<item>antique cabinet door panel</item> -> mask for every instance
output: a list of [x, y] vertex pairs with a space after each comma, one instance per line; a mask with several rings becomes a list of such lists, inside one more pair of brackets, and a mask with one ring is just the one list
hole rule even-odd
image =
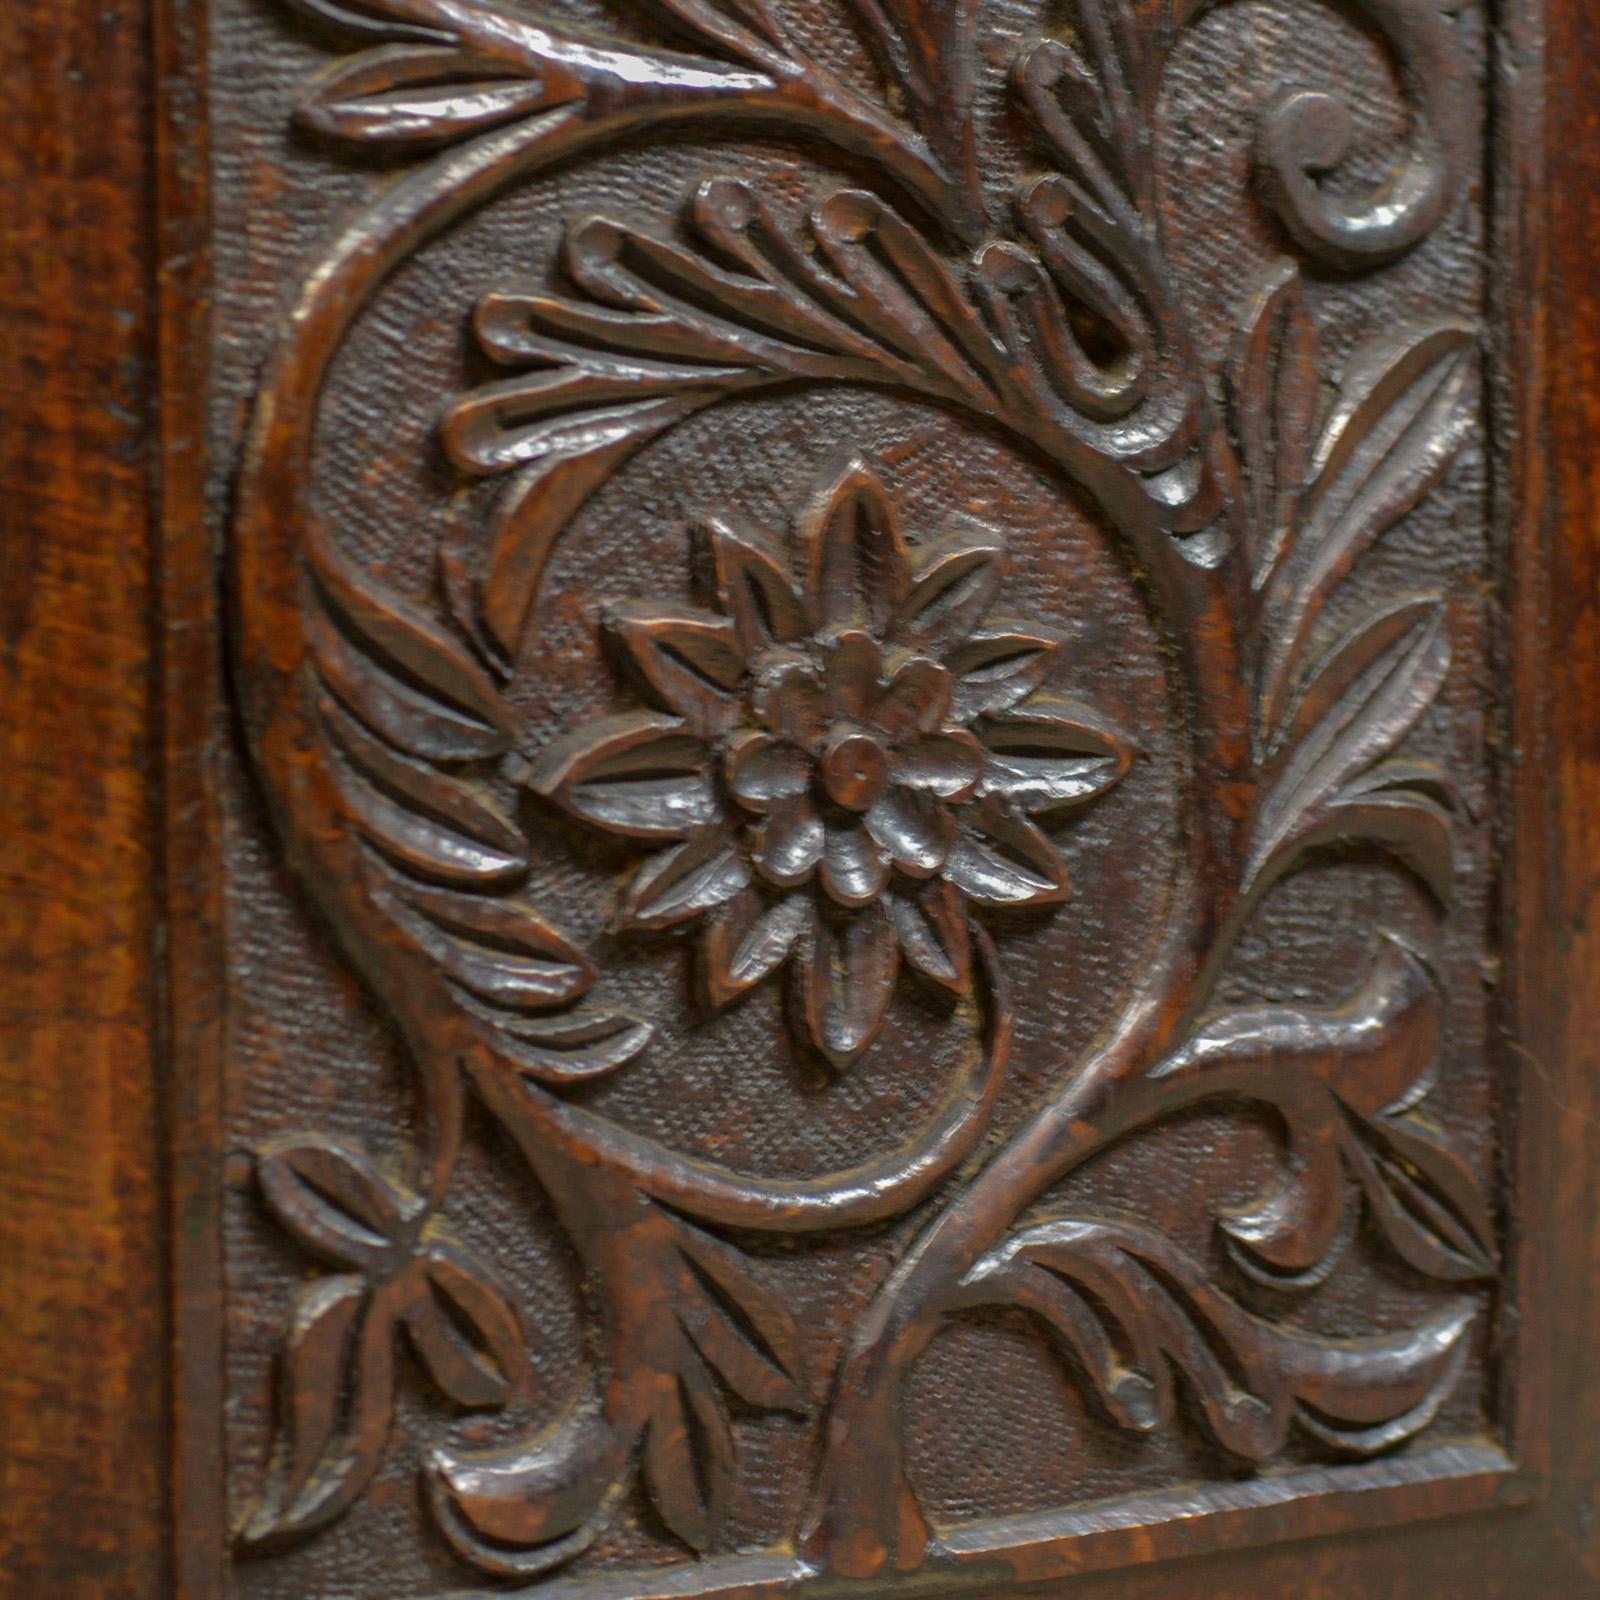
[[1560, 93], [1546, 122], [1543, 5], [1276, 0], [212, 0], [162, 9], [160, 342], [177, 1328], [177, 1573], [187, 1596], [598, 1597], [1068, 1593], [1586, 1594], [1596, 1582], [1587, 1506], [1594, 1404], [1578, 1370], [1593, 1173], [1583, 1158], [1590, 708], [1592, 556], [1580, 538], [1588, 442], [1552, 431], [1550, 383], [1593, 392], [1544, 142], [1585, 194]]

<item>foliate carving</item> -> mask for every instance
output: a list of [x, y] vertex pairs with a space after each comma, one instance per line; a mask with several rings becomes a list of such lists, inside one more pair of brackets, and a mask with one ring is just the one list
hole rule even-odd
[[[414, 159], [318, 264], [264, 380], [235, 531], [239, 663], [250, 741], [290, 856], [416, 1059], [422, 1139], [386, 1163], [312, 1133], [261, 1151], [261, 1191], [291, 1236], [334, 1270], [304, 1290], [283, 1343], [282, 1432], [244, 1541], [267, 1546], [324, 1527], [363, 1491], [389, 1434], [398, 1338], [459, 1407], [502, 1406], [536, 1355], [506, 1288], [453, 1237], [447, 1219], [470, 1093], [507, 1134], [576, 1250], [593, 1327], [593, 1398], [548, 1434], [486, 1451], [440, 1443], [427, 1468], [429, 1507], [453, 1548], [485, 1571], [533, 1577], [579, 1557], [635, 1483], [689, 1551], [720, 1544], [749, 1418], [825, 1406], [817, 1474], [789, 1572], [864, 1578], [940, 1555], [902, 1457], [907, 1375], [950, 1317], [996, 1304], [1029, 1312], [1110, 1426], [1149, 1431], [1175, 1422], [1181, 1373], [1194, 1422], [1242, 1459], [1277, 1457], [1292, 1427], [1345, 1455], [1381, 1453], [1427, 1428], [1458, 1379], [1495, 1259], [1494, 1225], [1471, 1168], [1426, 1116], [1444, 1022], [1429, 952], [1388, 933], [1342, 1006], [1221, 1006], [1222, 969], [1267, 889], [1328, 843], [1358, 841], [1386, 850], [1448, 916], [1456, 868], [1454, 780], [1404, 748], [1451, 671], [1447, 597], [1423, 592], [1352, 610], [1343, 585], [1374, 545], [1440, 483], [1473, 428], [1475, 331], [1449, 321], [1388, 329], [1331, 371], [1294, 262], [1282, 261], [1252, 297], [1222, 371], [1202, 362], [1167, 251], [1153, 123], [1165, 57], [1202, 2], [1160, 27], [1120, 0], [1078, 0], [1068, 28], [1019, 52], [1010, 81], [1044, 169], [997, 196], [976, 155], [974, 5], [861, 0], [886, 90], [875, 99], [807, 50], [780, 0], [657, 0], [686, 51], [581, 33], [512, 0], [291, 0], [297, 12], [360, 47], [312, 86], [301, 115], [323, 134]], [[1091, 679], [1057, 631], [1011, 612], [1008, 530], [972, 520], [912, 526], [867, 437], [824, 464], [786, 529], [753, 525], [738, 503], [704, 508], [697, 608], [602, 588], [622, 710], [529, 745], [512, 707], [551, 553], [588, 500], [641, 449], [708, 408], [771, 391], [844, 385], [911, 396], [1010, 435], [1090, 502], [1129, 559], [1160, 635], [1187, 766], [1163, 924], [1107, 1031], [1014, 1126], [990, 1126], [1011, 1042], [1002, 914], [1067, 898], [1061, 820], [1124, 779], [1141, 737], [1094, 709]], [[441, 437], [462, 473], [507, 479], [490, 524], [441, 550], [437, 604], [409, 601], [342, 551], [319, 521], [312, 429], [340, 340], [406, 252], [518, 179], [655, 126], [725, 116], [829, 141], [874, 174], [872, 185], [828, 189], [805, 217], [748, 181], [709, 174], [678, 227], [590, 217], [569, 231], [560, 286], [508, 282], [457, 308], [502, 376], [452, 398]], [[547, 804], [645, 854], [617, 889], [618, 930], [693, 929], [712, 1013], [789, 967], [799, 1034], [840, 1070], [860, 1066], [906, 969], [961, 999], [941, 1016], [971, 1044], [944, 1098], [903, 1146], [804, 1181], [732, 1169], [613, 1120], [575, 1087], [626, 1071], [652, 1044], [652, 1022], [608, 1001], [605, 976], [540, 903], [528, 805]], [[1286, 88], [1258, 133], [1259, 194], [1303, 254], [1347, 270], [1390, 259], [1423, 239], [1457, 200], [1473, 116], [1452, 28], [1428, 0], [1362, 0], [1399, 58], [1416, 115], [1394, 175], [1377, 195], [1337, 198], [1316, 179], [1343, 154], [1342, 113], [1327, 96]], [[1139, 1218], [1046, 1214], [1039, 1203], [1094, 1156], [1185, 1110], [1244, 1102], [1270, 1110], [1285, 1136], [1282, 1181], [1245, 1209], [1215, 1207], [1230, 1279]], [[795, 1317], [748, 1248], [747, 1234], [805, 1235], [913, 1216], [904, 1256], [854, 1323], [836, 1372], [813, 1374]], [[1243, 1283], [1297, 1295], [1336, 1274], [1361, 1216], [1395, 1258], [1446, 1290], [1416, 1325], [1333, 1342], [1250, 1308]]]
[[560, 739], [543, 754], [531, 784], [589, 825], [640, 841], [683, 840], [636, 873], [619, 898], [619, 926], [646, 931], [701, 921], [704, 989], [720, 1007], [792, 960], [803, 1029], [836, 1067], [852, 1063], [877, 1033], [902, 957], [917, 974], [959, 995], [972, 988], [970, 909], [1051, 905], [1068, 894], [1066, 865], [1032, 817], [1085, 803], [1120, 778], [1131, 756], [1125, 741], [1085, 705], [1037, 690], [1052, 669], [1062, 641], [1025, 624], [990, 617], [1006, 565], [1003, 540], [993, 530], [969, 524], [912, 547], [876, 472], [854, 457], [830, 474], [797, 518], [791, 551], [751, 528], [714, 520], [704, 527], [719, 612], [658, 612], [645, 602], [612, 609], [609, 628], [647, 692], [668, 714], [628, 713]]
[[302, 1246], [337, 1270], [314, 1281], [298, 1298], [284, 1350], [284, 1419], [272, 1489], [242, 1534], [251, 1544], [264, 1545], [308, 1532], [333, 1520], [368, 1486], [392, 1425], [396, 1344], [403, 1334], [438, 1389], [465, 1408], [499, 1407], [507, 1401], [527, 1359], [517, 1311], [486, 1270], [420, 1203], [388, 1182], [362, 1152], [314, 1137], [280, 1144], [261, 1152], [261, 1191], [280, 1223]]

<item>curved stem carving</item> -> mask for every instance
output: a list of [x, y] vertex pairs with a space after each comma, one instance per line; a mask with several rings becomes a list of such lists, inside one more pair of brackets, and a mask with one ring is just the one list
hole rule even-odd
[[[444, 155], [390, 189], [344, 236], [308, 284], [265, 379], [243, 474], [235, 551], [239, 680], [253, 749], [293, 867], [327, 911], [345, 947], [402, 1025], [421, 1072], [435, 1145], [426, 1187], [431, 1205], [443, 1197], [459, 1142], [462, 1070], [510, 1126], [608, 1298], [610, 1378], [604, 1432], [619, 1443], [562, 1461], [555, 1491], [527, 1451], [503, 1471], [441, 1462], [438, 1481], [459, 1489], [444, 1524], [478, 1562], [530, 1573], [571, 1557], [599, 1526], [594, 1515], [643, 1425], [628, 1394], [639, 1350], [673, 1348], [647, 1337], [659, 1310], [643, 1315], [642, 1236], [623, 1247], [593, 1217], [624, 1209], [621, 1195], [653, 1194], [719, 1222], [780, 1230], [875, 1221], [924, 1198], [975, 1146], [1002, 1076], [1009, 1028], [1002, 1000], [991, 1001], [986, 1048], [975, 1050], [944, 1105], [906, 1151], [812, 1183], [782, 1185], [686, 1159], [555, 1099], [536, 1080], [583, 1072], [584, 1051], [553, 1067], [546, 1051], [522, 1077], [488, 1044], [474, 1008], [461, 1006], [455, 982], [512, 1004], [562, 1004], [589, 983], [580, 959], [518, 904], [473, 905], [428, 881], [436, 874], [492, 883], [521, 869], [480, 790], [452, 778], [441, 783], [373, 736], [374, 725], [393, 731], [412, 751], [457, 763], [502, 752], [481, 668], [405, 605], [360, 589], [327, 540], [311, 497], [311, 446], [325, 377], [345, 333], [403, 255], [517, 176], [570, 156], [650, 117], [752, 109], [752, 85], [666, 77], [618, 96], [602, 111], [553, 110]], [[386, 797], [422, 784], [421, 802], [466, 828], [419, 844]], [[393, 684], [352, 687], [351, 638], [394, 666]], [[533, 977], [471, 946], [476, 933], [529, 950]], [[495, 1556], [491, 1544], [509, 1518], [539, 1549]], [[420, 680], [444, 696], [422, 719], [408, 685]], [[704, 1527], [686, 1515], [679, 1531], [698, 1544], [716, 1522], [703, 1507]], [[549, 985], [552, 955], [568, 975]], [[535, 1042], [566, 1045], [545, 1027]]]
[[1141, 968], [1144, 979], [1103, 1042], [1086, 1061], [1075, 1065], [1065, 1088], [1033, 1115], [961, 1194], [928, 1226], [857, 1324], [836, 1381], [827, 1452], [806, 1529], [807, 1548], [851, 1578], [920, 1566], [931, 1534], [900, 1456], [905, 1378], [958, 1299], [959, 1287], [1021, 1211], [1095, 1152], [1137, 1123], [1142, 1110], [1126, 1088], [1179, 1040], [1205, 1000], [1238, 917], [1227, 886], [1235, 880], [1210, 860], [1212, 826], [1197, 819], [1186, 827], [1191, 853], [1177, 884], [1161, 943]]
[[[1350, 0], [1394, 52], [1412, 123], [1404, 153], [1388, 176], [1368, 193], [1346, 197], [1331, 194], [1317, 180], [1338, 167], [1348, 154], [1352, 130], [1349, 110], [1335, 95], [1298, 85], [1285, 86], [1271, 103], [1259, 126], [1255, 153], [1262, 198], [1297, 247], [1313, 260], [1348, 271], [1368, 270], [1396, 258], [1429, 237], [1457, 203], [1466, 183], [1468, 162], [1478, 146], [1479, 100], [1466, 54], [1436, 0]], [[1183, 21], [1190, 23], [1222, 0], [1187, 0]]]
[[[1122, 0], [1080, 0], [1074, 37], [1025, 50], [1012, 77], [1052, 168], [1015, 195], [1014, 224], [960, 266], [880, 195], [851, 189], [824, 196], [803, 242], [742, 182], [703, 186], [685, 243], [592, 218], [568, 242], [574, 296], [512, 286], [479, 306], [479, 341], [510, 374], [456, 404], [444, 432], [458, 466], [515, 473], [483, 572], [457, 561], [446, 628], [346, 564], [320, 526], [312, 447], [326, 376], [347, 333], [404, 256], [509, 185], [637, 130], [730, 117], [825, 135], [970, 245], [983, 230], [972, 121], [971, 0], [946, 19], [960, 62], [907, 44], [916, 0], [874, 0], [865, 16], [918, 127], [863, 98], [799, 48], [770, 0], [661, 0], [709, 56], [635, 47], [547, 26], [501, 0], [293, 0], [328, 25], [382, 42], [317, 85], [306, 114], [325, 134], [415, 147], [467, 138], [382, 192], [309, 278], [264, 379], [241, 482], [235, 552], [239, 684], [252, 747], [290, 858], [417, 1057], [432, 1148], [415, 1197], [383, 1186], [364, 1157], [314, 1144], [263, 1160], [263, 1186], [292, 1233], [343, 1270], [300, 1306], [289, 1365], [356, 1350], [346, 1403], [292, 1393], [276, 1505], [251, 1519], [252, 1542], [308, 1530], [347, 1507], [376, 1466], [390, 1418], [393, 1336], [404, 1329], [442, 1388], [466, 1404], [502, 1402], [520, 1357], [514, 1317], [438, 1221], [461, 1140], [464, 1085], [506, 1126], [583, 1260], [594, 1295], [594, 1391], [539, 1440], [432, 1461], [434, 1510], [454, 1547], [484, 1569], [531, 1577], [575, 1556], [596, 1536], [636, 1460], [663, 1521], [693, 1550], [715, 1543], [735, 1471], [728, 1393], [759, 1410], [805, 1410], [810, 1386], [794, 1318], [711, 1225], [793, 1233], [881, 1222], [926, 1201], [979, 1146], [1006, 1067], [1011, 1017], [991, 936], [965, 910], [1060, 901], [1065, 868], [1031, 817], [1097, 795], [1126, 769], [1129, 744], [1079, 703], [1038, 691], [1058, 647], [1045, 633], [982, 622], [1003, 572], [1003, 541], [972, 525], [910, 547], [867, 459], [851, 457], [803, 521], [804, 582], [765, 539], [731, 524], [712, 531], [721, 613], [619, 610], [611, 623], [656, 706], [539, 752], [517, 752], [501, 695], [556, 538], [631, 453], [710, 405], [784, 385], [867, 384], [960, 410], [1045, 458], [1110, 524], [1157, 628], [1187, 753], [1179, 859], [1140, 980], [1101, 1039], [920, 1233], [853, 1332], [836, 1380], [804, 1547], [845, 1579], [921, 1565], [933, 1538], [900, 1457], [906, 1375], [945, 1319], [977, 1304], [1019, 1304], [1042, 1320], [1125, 1425], [1165, 1416], [1169, 1360], [1198, 1382], [1223, 1442], [1264, 1457], [1296, 1418], [1342, 1450], [1379, 1450], [1425, 1425], [1458, 1367], [1466, 1301], [1415, 1333], [1341, 1353], [1306, 1348], [1235, 1309], [1166, 1243], [1137, 1228], [1020, 1218], [1084, 1162], [1162, 1115], [1225, 1095], [1261, 1099], [1283, 1119], [1292, 1183], [1225, 1229], [1241, 1269], [1284, 1288], [1313, 1281], [1338, 1253], [1348, 1176], [1397, 1254], [1438, 1281], [1470, 1282], [1492, 1271], [1491, 1230], [1469, 1173], [1410, 1113], [1432, 1051], [1424, 964], [1395, 945], [1347, 1014], [1206, 1014], [1219, 972], [1254, 905], [1313, 848], [1354, 837], [1390, 850], [1446, 904], [1454, 866], [1449, 779], [1394, 752], [1437, 697], [1450, 665], [1443, 597], [1403, 596], [1312, 653], [1329, 598], [1371, 545], [1440, 481], [1470, 429], [1472, 329], [1449, 324], [1394, 331], [1357, 351], [1325, 416], [1317, 334], [1292, 266], [1275, 270], [1251, 307], [1218, 402], [1165, 265], [1150, 120], [1163, 66], [1155, 35]], [[978, 1040], [940, 1107], [904, 1150], [812, 1181], [777, 1181], [685, 1157], [562, 1096], [638, 1054], [649, 1028], [587, 1004], [593, 969], [525, 897], [529, 854], [504, 798], [520, 786], [625, 836], [674, 844], [629, 885], [623, 911], [643, 929], [707, 917], [707, 988], [721, 1005], [796, 955], [807, 1031], [838, 1071], [867, 1048], [902, 959], [959, 996]], [[1291, 87], [1261, 121], [1263, 196], [1303, 252], [1347, 270], [1389, 259], [1428, 235], [1460, 193], [1474, 115], [1458, 43], [1431, 0], [1359, 0], [1394, 49], [1415, 115], [1408, 156], [1379, 194], [1337, 202], [1315, 180], [1345, 153], [1343, 110]], [[1149, 1325], [1097, 1326], [1080, 1288], [1115, 1307], [1147, 1280], [1168, 1285]], [[824, 891], [813, 913], [768, 900], [816, 873]], [[1235, 1393], [1208, 1350], [1230, 1345], [1252, 1387]], [[448, 1295], [473, 1336], [452, 1335], [423, 1289]], [[743, 810], [730, 821], [704, 777], [714, 763]], [[653, 815], [627, 784], [641, 773], [669, 798]], [[1217, 1], [1187, 0], [1179, 27]]]

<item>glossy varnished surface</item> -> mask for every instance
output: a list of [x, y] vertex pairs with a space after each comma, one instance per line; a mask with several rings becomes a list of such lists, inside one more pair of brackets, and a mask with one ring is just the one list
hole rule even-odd
[[[969, 1567], [1025, 1581], [1082, 1566], [1109, 1497], [1160, 1546], [1165, 1486], [1386, 1454], [1420, 1436], [1377, 1500], [1393, 1518], [1436, 1476], [1476, 1505], [1505, 1468], [1491, 1359], [1501, 1266], [1490, 1179], [1510, 1126], [1490, 1044], [1492, 739], [1486, 481], [1476, 314], [1484, 297], [1482, 104], [1467, 90], [1486, 35], [1408, 0], [1363, 8], [1402, 74], [1336, 11], [1317, 14], [1340, 93], [1366, 109], [1348, 177], [1317, 186], [1338, 115], [1274, 14], [1080, 7], [1072, 36], [973, 6], [879, 15], [881, 72], [838, 14], [668, 6], [690, 56], [595, 18], [379, 8], [300, 98], [300, 122], [327, 142], [295, 175], [386, 154], [406, 171], [343, 221], [257, 382], [231, 540], [243, 730], [282, 853], [409, 1048], [419, 1111], [310, 1105], [291, 1063], [331, 1051], [340, 1081], [371, 1075], [345, 1021], [290, 1008], [284, 981], [314, 996], [321, 954], [256, 943], [238, 984], [228, 1123], [257, 1153], [229, 1215], [237, 1356], [276, 1356], [277, 1421], [249, 1403], [240, 1424], [242, 1588], [264, 1594], [362, 1569], [380, 1515], [411, 1526], [408, 1453], [428, 1486], [408, 1582], [443, 1583], [443, 1549], [490, 1574], [647, 1593], [664, 1563], [692, 1590]], [[442, 1400], [487, 1416], [478, 1450], [401, 1421], [406, 1347]], [[217, 128], [217, 206], [280, 140], [247, 95]], [[280, 1342], [258, 1202], [298, 1247], [335, 1269], [298, 1291]], [[1211, 118], [1241, 42], [1269, 50], [1256, 102], [1209, 148], [1177, 140]], [[232, 915], [242, 953], [280, 889], [254, 885], [237, 817]], [[221, 304], [261, 295], [264, 263], [219, 257]], [[570, 1252], [585, 1298], [555, 1290], [548, 1254]], [[441, 294], [474, 306], [466, 363]], [[279, 71], [310, 41], [293, 25], [274, 32]], [[664, 163], [635, 155], [639, 136], [672, 130]], [[1255, 226], [1230, 237], [1217, 207], [1245, 203]], [[541, 1197], [522, 1225], [488, 1218]], [[1239, 287], [1199, 268], [1209, 247]]]
[[[606, 61], [442, 0], [168, 6], [150, 47], [175, 94], [156, 120], [126, 58], [118, 74], [161, 204], [131, 179], [89, 232], [126, 243], [111, 337], [72, 348], [147, 358], [159, 384], [124, 393], [140, 444], [75, 467], [59, 526], [21, 494], [6, 552], [72, 554], [29, 572], [9, 671], [84, 683], [70, 728], [42, 701], [17, 715], [20, 948], [72, 937], [51, 963], [15, 959], [28, 1040], [5, 1064], [21, 1270], [7, 1261], [5, 1338], [62, 1352], [8, 1363], [25, 1422], [0, 1590], [130, 1594], [203, 1596], [700, 1594], [1000, 1592], [1019, 1582], [1080, 1596], [1581, 1596], [1595, 1588], [1593, 1326], [1596, 661], [1591, 432], [1600, 378], [1586, 220], [1600, 156], [1582, 81], [1595, 23], [1556, 3], [1546, 100], [1542, 9], [1380, 4], [1196, 9], [1146, 144], [1136, 108], [1160, 7], [1076, 14], [1084, 90], [1032, 11], [884, 4], [848, 44], [819, 7], [786, 34], [762, 6], [552, 10], [636, 56], [619, 95]], [[82, 420], [66, 321], [45, 314], [20, 368], [47, 464]], [[1095, 190], [1093, 308], [1020, 332], [1069, 223], [1063, 181]], [[1225, 88], [1232, 74], [1349, 99], [1357, 142], [1330, 209], [1304, 179], [1327, 107]], [[83, 968], [74, 873], [95, 875], [120, 954], [98, 1012], [60, 997]], [[1095, 155], [1053, 119], [1058, 99], [1112, 135]], [[175, 1385], [116, 1386], [176, 1343]], [[1366, 214], [1366, 185], [1394, 169], [1393, 208]], [[11, 303], [61, 308], [35, 272]], [[416, 26], [468, 30], [451, 58]]]

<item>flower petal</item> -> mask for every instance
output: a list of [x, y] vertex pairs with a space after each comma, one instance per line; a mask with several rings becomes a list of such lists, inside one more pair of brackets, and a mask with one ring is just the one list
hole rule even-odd
[[576, 817], [608, 832], [635, 838], [684, 838], [718, 818], [720, 808], [707, 770], [711, 757], [706, 745], [679, 719], [648, 713], [629, 713], [601, 720], [554, 742], [537, 762], [528, 781], [530, 787]]
[[827, 695], [834, 717], [861, 721], [868, 717], [879, 696], [882, 667], [882, 654], [879, 644], [869, 635], [857, 629], [842, 629], [831, 634], [825, 642]]
[[918, 549], [913, 554], [914, 584], [891, 624], [891, 638], [937, 652], [967, 638], [995, 600], [1006, 569], [1005, 539], [998, 531], [971, 522]]
[[947, 654], [944, 662], [955, 679], [954, 694], [955, 715], [958, 721], [967, 722], [982, 714], [1006, 711], [1039, 687], [1057, 661], [1063, 641], [1052, 633], [1024, 626], [997, 623], [977, 631]]
[[756, 731], [750, 731], [738, 737], [725, 761], [730, 791], [746, 810], [765, 814], [807, 793], [812, 773], [812, 762], [808, 755], [797, 747]]
[[794, 887], [807, 880], [822, 860], [826, 831], [811, 801], [802, 798], [785, 809], [772, 815], [756, 829], [752, 856], [759, 873], [769, 881], [781, 887]]
[[748, 658], [772, 644], [790, 642], [811, 632], [804, 602], [794, 584], [786, 559], [759, 532], [740, 523], [715, 518], [701, 525], [711, 547], [717, 597], [723, 610], [733, 622], [740, 647]]
[[798, 519], [797, 540], [806, 567], [808, 596], [819, 624], [864, 624], [881, 638], [911, 586], [911, 561], [895, 512], [874, 469], [862, 456], [852, 454], [841, 462]]
[[914, 878], [932, 877], [944, 864], [956, 840], [956, 823], [942, 802], [928, 791], [893, 786], [865, 813], [865, 824], [879, 844], [890, 854], [896, 867]]
[[713, 829], [651, 860], [636, 872], [618, 907], [617, 926], [622, 931], [659, 930], [679, 924], [723, 903], [739, 893], [750, 882], [750, 865], [727, 831]]
[[989, 758], [982, 791], [1003, 796], [1015, 807], [1029, 813], [1082, 804], [1114, 785], [1127, 771], [1133, 755], [1129, 742], [1093, 708], [1071, 699], [1039, 696], [1011, 714], [990, 719], [983, 730]]
[[839, 905], [858, 908], [876, 898], [887, 884], [889, 873], [888, 857], [863, 825], [855, 821], [827, 828], [822, 869], [822, 883], [827, 894]]
[[881, 901], [856, 914], [835, 921], [813, 913], [806, 959], [801, 965], [800, 1000], [810, 1037], [836, 1069], [842, 1070], [853, 1063], [876, 1035], [891, 998], [899, 961], [899, 943]]
[[667, 709], [682, 715], [696, 732], [710, 738], [728, 730], [737, 714], [737, 691], [745, 673], [745, 657], [738, 644], [733, 621], [705, 614], [662, 614], [642, 605], [615, 607], [608, 619], [609, 627], [652, 696]]
[[890, 776], [893, 783], [927, 791], [949, 801], [963, 801], [973, 793], [984, 773], [987, 758], [983, 747], [975, 736], [963, 729], [950, 729], [901, 746], [890, 754]]
[[888, 685], [872, 710], [872, 720], [893, 742], [931, 733], [941, 725], [950, 714], [953, 684], [950, 672], [929, 656], [913, 653], [892, 666]]
[[981, 905], [1014, 907], [1058, 903], [1070, 894], [1066, 867], [1055, 847], [1033, 824], [996, 797], [985, 797], [969, 807], [963, 816], [963, 829], [943, 874], [970, 899]]
[[770, 909], [757, 891], [747, 888], [721, 908], [708, 923], [703, 946], [703, 980], [709, 1004], [717, 1010], [741, 995], [782, 965], [809, 921], [810, 908], [806, 897], [791, 894]]
[[947, 880], [939, 879], [918, 888], [914, 893], [894, 893], [885, 901], [905, 958], [916, 970], [939, 985], [955, 993], [966, 993], [971, 987], [971, 938], [966, 903], [960, 892]]
[[813, 749], [819, 744], [831, 721], [824, 687], [808, 663], [798, 658], [783, 661], [771, 671], [756, 693], [757, 709], [770, 732], [780, 738], [807, 749]]

